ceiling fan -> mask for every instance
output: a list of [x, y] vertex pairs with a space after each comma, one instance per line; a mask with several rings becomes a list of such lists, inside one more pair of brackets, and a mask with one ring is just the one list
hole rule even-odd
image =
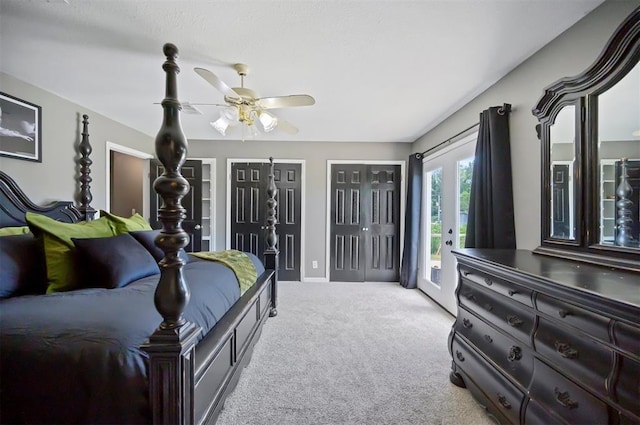
[[[309, 106], [315, 104], [315, 100], [312, 96], [304, 94], [270, 97], [259, 97], [255, 91], [244, 87], [244, 78], [248, 72], [248, 66], [244, 64], [236, 64], [232, 66], [240, 76], [241, 82], [240, 87], [231, 88], [211, 71], [198, 67], [194, 68], [195, 72], [223, 94], [226, 104], [208, 104], [223, 107], [217, 120], [211, 122], [212, 127], [225, 136], [228, 128], [232, 126], [242, 125], [244, 140], [244, 129], [248, 131], [250, 136], [258, 135], [257, 124], [266, 133], [278, 128], [290, 134], [296, 134], [298, 129], [286, 121], [278, 117], [269, 110], [288, 107]], [[187, 104], [188, 109], [200, 104]]]

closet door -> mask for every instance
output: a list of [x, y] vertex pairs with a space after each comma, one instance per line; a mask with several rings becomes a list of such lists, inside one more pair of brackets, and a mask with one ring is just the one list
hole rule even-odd
[[399, 281], [399, 272], [400, 244], [399, 240], [400, 224], [400, 165], [372, 165], [367, 167], [367, 180], [364, 187], [368, 204], [364, 210], [365, 231], [363, 235], [365, 240], [365, 281]]
[[362, 218], [361, 206], [367, 202], [363, 200], [364, 184], [366, 177], [366, 166], [357, 164], [334, 164], [331, 168], [331, 212], [330, 281], [364, 281], [365, 275], [365, 265], [363, 261], [364, 241], [362, 234], [367, 230]]
[[399, 280], [400, 192], [400, 165], [333, 164], [331, 169], [330, 281], [395, 281]]
[[[230, 208], [231, 240], [230, 248], [252, 253], [261, 259], [266, 248], [266, 211], [267, 187], [270, 164], [255, 162], [233, 162], [231, 166], [231, 204]], [[300, 281], [301, 247], [301, 215], [302, 165], [298, 163], [275, 163], [274, 168], [274, 179], [277, 187], [276, 200], [278, 204], [276, 210], [276, 232], [278, 236], [279, 262], [278, 277], [280, 281]]]

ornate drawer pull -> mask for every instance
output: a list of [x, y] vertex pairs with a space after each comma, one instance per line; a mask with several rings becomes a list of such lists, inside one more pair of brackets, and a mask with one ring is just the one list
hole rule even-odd
[[468, 271], [465, 270], [461, 271], [461, 272], [464, 277], [465, 277], [469, 275], [470, 274], [472, 274]]
[[461, 352], [456, 350], [456, 357], [457, 357], [459, 361], [463, 362], [465, 359], [462, 353]]
[[578, 407], [579, 405], [577, 401], [570, 400], [570, 396], [568, 392], [560, 392], [560, 390], [556, 387], [554, 390], [556, 398], [556, 401], [564, 407], [569, 409], [573, 409]]
[[493, 341], [492, 337], [489, 335], [485, 334], [484, 337], [484, 338], [488, 343], [492, 343]]
[[570, 311], [560, 310], [558, 313], [561, 318], [565, 318], [566, 316], [570, 316], [574, 314]]
[[519, 327], [523, 325], [524, 321], [516, 316], [510, 315], [508, 315], [507, 318], [507, 322], [510, 326], [515, 327]]
[[506, 409], [508, 410], [512, 408], [512, 405], [507, 401], [505, 396], [500, 394], [501, 393], [497, 393], [499, 403]]
[[556, 341], [555, 343], [555, 347], [557, 351], [561, 356], [565, 358], [572, 359], [577, 358], [579, 353], [576, 349], [572, 348], [569, 344]]
[[464, 327], [468, 329], [472, 328], [473, 326], [469, 319], [465, 318], [464, 318], [462, 322]]
[[522, 357], [522, 350], [520, 347], [516, 346], [511, 346], [507, 357], [509, 361], [513, 362], [514, 361], [519, 361]]
[[493, 282], [490, 279], [486, 278], [485, 277], [484, 281], [487, 286], [492, 286]]
[[471, 301], [475, 301], [476, 299], [475, 295], [473, 293], [469, 292], [469, 293], [464, 294], [464, 297]]
[[493, 308], [490, 304], [486, 303], [484, 306], [484, 308], [488, 311], [492, 311], [493, 309]]
[[508, 293], [511, 297], [512, 296], [519, 293], [518, 291], [514, 290], [509, 290]]

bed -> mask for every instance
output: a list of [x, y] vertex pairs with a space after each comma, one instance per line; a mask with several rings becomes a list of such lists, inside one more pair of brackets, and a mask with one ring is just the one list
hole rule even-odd
[[[43, 252], [43, 236], [35, 218], [88, 227], [107, 222], [114, 232], [120, 219], [107, 216], [93, 220], [97, 213], [91, 206], [88, 116], [84, 116], [80, 155], [80, 204], [58, 202], [44, 207], [33, 204], [11, 177], [0, 171], [0, 230], [30, 225], [32, 233], [0, 237], [0, 255], [5, 255], [0, 277], [18, 282], [0, 299], [0, 423], [105, 423], [214, 424], [227, 395], [233, 390], [242, 369], [249, 361], [265, 320], [277, 314], [276, 303], [278, 256], [275, 227], [276, 189], [272, 171], [269, 176], [266, 232], [267, 248], [261, 259], [251, 254], [246, 255], [255, 269], [254, 281], [240, 288], [237, 272], [220, 263], [184, 254], [189, 238], [180, 226], [185, 212], [180, 200], [188, 190], [188, 184], [179, 171], [187, 153], [187, 145], [179, 121], [180, 104], [177, 95], [177, 47], [168, 43], [165, 47], [166, 96], [162, 103], [165, 118], [156, 140], [156, 154], [167, 171], [154, 182], [154, 188], [164, 200], [158, 216], [164, 227], [152, 235], [156, 245], [148, 248], [137, 238], [141, 235], [149, 241], [149, 230], [119, 232], [109, 237], [74, 238], [71, 250], [77, 282], [71, 289], [47, 294], [41, 282], [47, 282], [46, 262], [50, 259]], [[126, 251], [128, 259], [121, 257], [115, 264], [102, 258]]]

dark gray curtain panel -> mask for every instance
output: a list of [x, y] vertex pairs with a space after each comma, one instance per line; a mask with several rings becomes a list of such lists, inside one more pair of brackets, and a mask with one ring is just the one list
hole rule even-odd
[[494, 248], [515, 249], [516, 245], [513, 204], [511, 159], [510, 150], [509, 116], [511, 105], [506, 104], [499, 107], [492, 107], [480, 113], [480, 123], [474, 163], [465, 248]]
[[417, 287], [417, 280], [420, 239], [421, 206], [422, 186], [423, 154], [417, 153], [409, 156], [407, 198], [405, 214], [405, 233], [401, 266], [400, 283], [405, 288], [412, 289]]

